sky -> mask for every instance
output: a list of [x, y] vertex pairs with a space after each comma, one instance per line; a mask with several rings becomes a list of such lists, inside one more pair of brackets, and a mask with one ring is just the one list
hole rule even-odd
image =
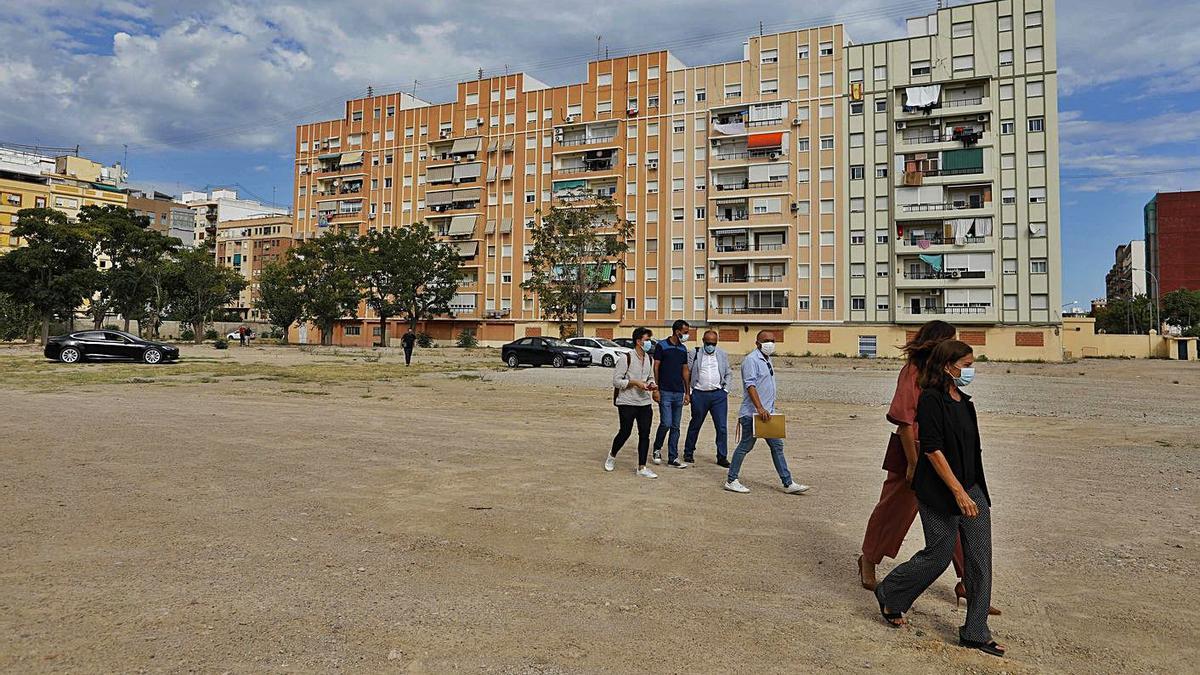
[[[0, 142], [81, 147], [81, 154], [106, 163], [126, 159], [132, 185], [172, 193], [227, 185], [266, 202], [291, 203], [294, 126], [298, 123], [341, 117], [346, 99], [364, 95], [368, 84], [378, 93], [403, 89], [435, 103], [452, 99], [456, 82], [484, 74], [524, 71], [551, 85], [581, 81], [599, 43], [613, 55], [668, 48], [687, 65], [740, 59], [742, 39], [751, 34], [841, 22], [854, 42], [901, 38], [904, 18], [934, 11], [935, 0], [824, 0], [741, 3], [724, 0], [610, 0], [606, 2], [442, 0], [242, 1], [144, 0], [24, 0], [20, 10], [0, 13]], [[1116, 245], [1142, 236], [1142, 208], [1156, 191], [1200, 190], [1200, 31], [1195, 30], [1195, 0], [1062, 0], [1058, 5], [1064, 303], [1100, 297]]]

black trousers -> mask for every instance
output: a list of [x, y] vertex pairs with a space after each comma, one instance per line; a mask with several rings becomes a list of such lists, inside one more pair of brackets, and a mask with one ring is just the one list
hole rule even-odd
[[620, 426], [618, 432], [614, 438], [610, 455], [616, 456], [631, 434], [635, 419], [638, 427], [638, 466], [644, 466], [647, 460], [650, 440], [650, 433], [653, 415], [651, 405], [617, 405]]
[[405, 360], [406, 365], [410, 365], [413, 350], [413, 346], [404, 345], [403, 349]]

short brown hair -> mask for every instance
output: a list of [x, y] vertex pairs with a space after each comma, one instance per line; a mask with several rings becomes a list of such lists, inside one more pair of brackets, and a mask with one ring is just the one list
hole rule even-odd
[[973, 353], [972, 347], [961, 341], [955, 340], [946, 340], [936, 345], [927, 359], [924, 368], [920, 371], [918, 383], [922, 389], [935, 389], [943, 391], [948, 390], [952, 380], [946, 371], [948, 366], [953, 364], [963, 357]]

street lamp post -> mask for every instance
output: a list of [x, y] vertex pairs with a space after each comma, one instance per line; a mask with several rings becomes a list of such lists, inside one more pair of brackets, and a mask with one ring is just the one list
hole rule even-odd
[[1154, 307], [1154, 312], [1156, 319], [1155, 330], [1161, 333], [1161, 324], [1160, 293], [1161, 286], [1156, 276], [1150, 270], [1145, 270], [1145, 272], [1154, 282], [1154, 291], [1153, 295]]

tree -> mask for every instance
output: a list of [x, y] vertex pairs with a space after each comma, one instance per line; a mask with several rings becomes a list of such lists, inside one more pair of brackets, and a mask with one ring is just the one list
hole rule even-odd
[[354, 271], [357, 247], [356, 236], [345, 232], [330, 232], [316, 238], [307, 240], [289, 252], [296, 265], [297, 275], [304, 308], [301, 319], [315, 323], [321, 329], [323, 346], [332, 344], [333, 327], [338, 319], [355, 313], [362, 295]]
[[32, 307], [41, 321], [40, 340], [44, 346], [49, 336], [49, 324], [53, 316], [73, 317], [74, 311], [91, 293], [96, 283], [97, 271], [93, 262], [97, 235], [88, 225], [70, 222], [62, 212], [45, 208], [19, 210], [18, 223], [11, 235], [25, 240], [27, 245], [9, 252], [0, 258], [0, 291], [8, 293], [16, 303]]
[[612, 283], [615, 269], [625, 267], [624, 256], [629, 247], [627, 241], [633, 234], [633, 223], [617, 218], [614, 203], [609, 199], [602, 199], [594, 206], [579, 208], [552, 208], [539, 227], [532, 229], [533, 248], [530, 253], [527, 269], [532, 271], [532, 278], [522, 283], [522, 288], [536, 293], [544, 315], [557, 321], [565, 334], [565, 324], [574, 319], [576, 335], [583, 335], [586, 309], [604, 288]]
[[111, 263], [107, 269], [100, 272], [100, 279], [89, 309], [96, 326], [100, 326], [109, 311], [115, 311], [122, 316], [126, 332], [132, 319], [142, 322], [149, 312], [148, 305], [154, 292], [153, 279], [155, 273], [168, 263], [168, 254], [182, 244], [179, 240], [150, 229], [148, 218], [124, 207], [91, 205], [81, 208], [78, 221], [97, 235], [97, 253], [105, 257]]
[[7, 341], [18, 339], [32, 341], [37, 333], [39, 318], [35, 308], [31, 304], [18, 302], [6, 293], [0, 293], [0, 340]]
[[[380, 316], [381, 326], [385, 327], [388, 318], [403, 314], [414, 331], [418, 322], [450, 311], [449, 303], [457, 292], [461, 276], [460, 260], [457, 250], [436, 240], [430, 227], [422, 224], [369, 233], [360, 240], [359, 262], [356, 275], [364, 288], [364, 297], [368, 305]], [[381, 346], [387, 346], [386, 327], [381, 330]]]
[[195, 344], [202, 341], [203, 327], [210, 319], [213, 313], [235, 299], [246, 283], [241, 274], [234, 270], [217, 265], [211, 253], [205, 249], [188, 249], [179, 251], [171, 265], [169, 292], [170, 303], [173, 313], [192, 326]]
[[1109, 301], [1107, 305], [1096, 313], [1096, 328], [1100, 331], [1113, 334], [1146, 334], [1154, 325], [1155, 311], [1153, 302], [1146, 295], [1138, 295], [1131, 299], [1119, 298]]
[[273, 261], [264, 266], [259, 275], [259, 296], [254, 305], [267, 315], [271, 324], [283, 330], [283, 343], [287, 344], [287, 336], [290, 326], [300, 320], [304, 313], [304, 297], [300, 289], [299, 272], [296, 260], [290, 257], [282, 261]]
[[1170, 325], [1177, 326], [1186, 334], [1190, 334], [1191, 330], [1200, 327], [1200, 290], [1190, 290], [1181, 288], [1166, 294], [1162, 296], [1161, 303], [1162, 321]]

